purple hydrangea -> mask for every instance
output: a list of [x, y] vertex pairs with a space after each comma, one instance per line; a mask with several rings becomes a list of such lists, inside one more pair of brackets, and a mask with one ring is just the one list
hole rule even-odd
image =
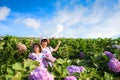
[[37, 68], [33, 70], [30, 74], [28, 78], [28, 80], [54, 80], [54, 77], [50, 74], [46, 68], [41, 67], [37, 67]]
[[78, 79], [74, 76], [68, 76], [63, 80], [76, 80]]
[[118, 45], [112, 45], [112, 48], [120, 49], [120, 46]]
[[119, 60], [115, 58], [111, 58], [108, 63], [108, 66], [111, 71], [116, 72], [120, 72], [120, 64]]
[[84, 52], [80, 52], [79, 55], [80, 58], [84, 58], [85, 55]]
[[67, 69], [69, 73], [69, 75], [70, 75], [77, 72], [78, 73], [80, 73], [86, 69], [82, 66], [78, 66], [72, 65], [70, 66], [68, 66]]
[[110, 58], [114, 58], [114, 55], [110, 52], [109, 51], [105, 51], [104, 54]]

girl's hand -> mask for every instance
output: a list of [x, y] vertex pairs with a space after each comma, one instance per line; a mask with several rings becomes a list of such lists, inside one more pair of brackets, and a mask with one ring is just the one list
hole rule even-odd
[[61, 43], [61, 41], [59, 41], [58, 44], [59, 46]]

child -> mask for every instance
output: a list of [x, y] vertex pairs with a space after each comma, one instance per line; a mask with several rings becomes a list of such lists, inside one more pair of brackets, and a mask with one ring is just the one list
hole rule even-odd
[[[43, 39], [40, 42], [41, 43], [42, 52], [47, 58], [51, 60], [51, 62], [50, 61], [47, 61], [45, 63], [47, 68], [48, 67], [48, 63], [52, 67], [52, 64], [57, 59], [52, 56], [52, 52], [54, 52], [57, 51], [60, 45], [61, 42], [59, 42], [55, 49], [49, 46], [48, 48], [48, 45], [50, 42], [49, 42], [49, 39]], [[51, 62], [52, 62], [52, 63]]]
[[39, 62], [41, 67], [45, 67], [44, 63], [44, 59], [50, 61], [51, 63], [51, 60], [45, 57], [41, 52], [41, 48], [39, 44], [38, 43], [34, 43], [32, 46], [32, 50], [33, 52], [29, 54], [29, 58], [30, 58], [34, 60]]

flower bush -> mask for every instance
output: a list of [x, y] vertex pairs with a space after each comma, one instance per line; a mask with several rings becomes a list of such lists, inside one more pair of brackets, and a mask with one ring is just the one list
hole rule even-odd
[[[49, 72], [53, 75], [55, 80], [63, 80], [67, 77], [70, 76], [74, 76], [79, 80], [87, 80], [85, 79], [92, 80], [119, 80], [120, 78], [119, 74], [120, 74], [119, 70], [120, 50], [120, 49], [113, 48], [112, 45], [120, 45], [120, 38], [115, 39], [107, 38], [89, 39], [75, 38], [77, 39], [69, 38], [57, 38], [55, 39], [50, 39], [50, 46], [55, 47], [58, 41], [61, 41], [62, 43], [59, 48], [58, 51], [52, 54], [57, 59], [54, 63], [53, 67], [49, 67], [47, 68]], [[28, 80], [28, 77], [31, 71], [33, 71], [39, 66], [39, 65], [38, 61], [37, 64], [38, 66], [34, 65], [33, 66], [34, 61], [30, 59], [31, 60], [26, 61], [28, 58], [28, 56], [31, 51], [31, 39], [26, 37], [17, 37], [11, 36], [7, 35], [9, 36], [5, 36], [1, 37], [4, 39], [0, 40], [0, 80]], [[19, 42], [25, 45], [26, 45], [27, 51], [25, 51], [25, 54], [19, 54], [16, 46]], [[79, 69], [71, 69], [71, 75], [67, 68], [71, 65], [72, 66], [76, 66], [78, 67], [83, 66], [85, 67], [85, 71], [81, 68], [81, 71]], [[85, 58], [84, 56], [81, 60], [80, 57], [80, 52], [84, 52], [85, 54]], [[38, 42], [39, 44], [39, 39], [34, 37], [33, 42]], [[84, 71], [82, 72], [81, 72], [82, 70]], [[37, 73], [36, 73], [37, 75], [39, 74]], [[115, 43], [112, 42], [117, 42]], [[102, 54], [104, 53], [105, 55]], [[115, 59], [112, 58], [117, 58]], [[24, 61], [25, 59], [25, 63]]]
[[35, 71], [34, 69], [30, 74], [28, 78], [28, 80], [54, 80], [54, 77], [48, 72], [46, 68], [42, 67], [37, 67], [36, 69], [35, 67]]
[[109, 51], [105, 51], [104, 54], [110, 58], [114, 58], [114, 55], [110, 52]]
[[86, 70], [85, 69], [83, 66], [79, 66], [71, 65], [72, 66], [68, 66], [67, 69], [69, 73], [69, 75], [72, 75], [74, 73], [80, 73]]
[[17, 46], [19, 52], [22, 53], [26, 52], [27, 50], [27, 49], [26, 45], [22, 44], [23, 43], [18, 43]]
[[115, 58], [111, 58], [108, 63], [108, 66], [111, 71], [116, 72], [120, 72], [120, 61], [119, 60]]

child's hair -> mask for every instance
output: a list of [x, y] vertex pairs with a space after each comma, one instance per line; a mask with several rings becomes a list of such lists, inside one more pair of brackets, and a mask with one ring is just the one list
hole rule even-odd
[[42, 39], [40, 43], [44, 42], [48, 42], [47, 43], [48, 46], [50, 42], [49, 43], [49, 39]]
[[34, 52], [34, 49], [35, 45], [38, 45], [39, 49], [39, 52], [41, 52], [41, 47], [39, 43], [34, 43], [32, 46], [32, 52]]

